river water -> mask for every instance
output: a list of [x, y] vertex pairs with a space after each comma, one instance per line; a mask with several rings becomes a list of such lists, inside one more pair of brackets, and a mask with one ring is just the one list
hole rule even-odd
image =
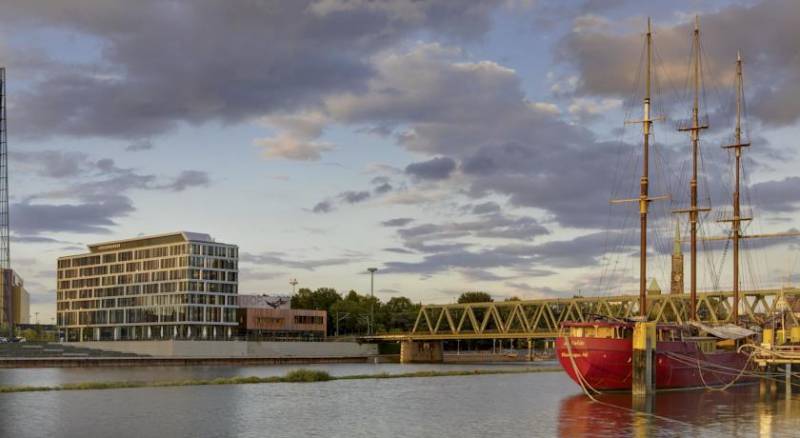
[[[787, 398], [782, 386], [743, 385], [720, 393], [702, 390], [659, 393], [648, 406], [633, 405], [630, 395], [610, 394], [600, 396], [600, 403], [590, 401], [562, 371], [541, 373], [447, 377], [354, 380], [296, 384], [292, 383], [40, 392], [0, 394], [0, 437], [402, 437], [488, 437], [669, 436], [727, 437], [738, 436], [800, 436], [800, 393]], [[136, 380], [172, 380], [221, 377], [282, 375], [300, 366], [188, 367], [0, 370], [0, 385], [53, 385], [70, 382]], [[410, 372], [424, 370], [491, 369], [529, 367], [507, 363], [458, 365], [338, 364], [306, 366], [339, 375]]]

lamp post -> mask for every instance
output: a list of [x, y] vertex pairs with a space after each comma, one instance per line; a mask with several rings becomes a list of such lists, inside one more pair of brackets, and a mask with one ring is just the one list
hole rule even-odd
[[291, 280], [290, 280], [289, 284], [292, 285], [293, 289], [293, 295], [295, 295], [296, 291], [296, 285], [299, 283], [296, 278]]
[[371, 324], [369, 324], [368, 329], [370, 336], [374, 331], [374, 326], [375, 322], [374, 317], [374, 273], [378, 270], [374, 266], [367, 269], [371, 276], [371, 297], [370, 316]]

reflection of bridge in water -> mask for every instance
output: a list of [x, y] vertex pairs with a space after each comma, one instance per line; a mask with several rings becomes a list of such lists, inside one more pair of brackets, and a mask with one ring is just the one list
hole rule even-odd
[[[408, 333], [379, 335], [361, 338], [371, 342], [401, 342], [401, 361], [441, 361], [442, 341], [451, 340], [499, 339], [528, 339], [529, 351], [534, 339], [554, 340], [558, 335], [560, 325], [567, 321], [591, 321], [598, 317], [621, 319], [637, 316], [639, 311], [638, 295], [580, 297], [557, 299], [434, 305], [422, 305], [412, 330]], [[794, 304], [800, 296], [800, 289], [794, 288], [775, 289], [740, 292], [740, 318], [761, 326], [780, 309], [783, 303]], [[648, 321], [683, 323], [688, 320], [690, 302], [688, 294], [649, 295], [647, 301]], [[697, 316], [700, 322], [711, 324], [731, 322], [733, 293], [729, 291], [697, 293]], [[798, 324], [793, 312], [789, 312], [794, 324]]]

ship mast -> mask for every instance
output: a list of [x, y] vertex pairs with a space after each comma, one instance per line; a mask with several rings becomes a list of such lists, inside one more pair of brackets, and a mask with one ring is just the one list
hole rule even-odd
[[643, 118], [642, 122], [643, 140], [643, 167], [640, 182], [640, 275], [639, 302], [640, 316], [647, 317], [646, 287], [647, 275], [647, 225], [649, 181], [649, 136], [652, 123], [650, 118], [651, 96], [651, 74], [652, 52], [652, 40], [651, 21], [648, 16], [646, 39], [645, 95], [643, 101]]
[[742, 143], [741, 130], [741, 119], [743, 103], [743, 84], [742, 63], [741, 54], [737, 52], [736, 75], [736, 121], [734, 137], [734, 144], [723, 146], [723, 148], [735, 150], [735, 179], [733, 197], [733, 217], [730, 219], [732, 231], [733, 251], [733, 291], [732, 322], [738, 323], [739, 297], [739, 270], [740, 264], [739, 259], [741, 232], [741, 222], [751, 219], [741, 217], [740, 210], [740, 186], [741, 158], [742, 148], [750, 146], [750, 143]]
[[696, 16], [693, 37], [693, 100], [691, 126], [678, 129], [681, 131], [690, 131], [692, 147], [692, 177], [690, 184], [691, 207], [677, 212], [689, 213], [690, 231], [690, 299], [689, 320], [696, 320], [697, 298], [697, 242], [698, 214], [702, 211], [709, 211], [709, 208], [698, 208], [698, 163], [700, 130], [709, 128], [707, 124], [700, 124], [699, 109], [700, 81], [700, 41], [699, 16]]
[[650, 135], [652, 124], [655, 119], [651, 119], [651, 92], [652, 60], [652, 31], [650, 18], [648, 18], [645, 39], [646, 52], [645, 69], [645, 92], [643, 100], [643, 119], [626, 123], [642, 123], [643, 146], [642, 175], [640, 179], [640, 197], [629, 199], [612, 200], [611, 204], [634, 202], [639, 203], [640, 223], [640, 272], [639, 295], [639, 313], [642, 318], [647, 318], [647, 238], [648, 216], [648, 206], [650, 202], [668, 198], [668, 196], [649, 197], [649, 161]]

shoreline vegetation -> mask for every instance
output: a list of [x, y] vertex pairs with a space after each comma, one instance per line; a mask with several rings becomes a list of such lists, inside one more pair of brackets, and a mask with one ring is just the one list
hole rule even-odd
[[118, 381], [74, 383], [52, 386], [0, 386], [0, 393], [94, 390], [137, 388], [179, 387], [184, 386], [231, 385], [248, 384], [281, 383], [299, 383], [322, 382], [342, 380], [391, 379], [403, 378], [444, 377], [482, 375], [519, 374], [561, 371], [560, 367], [553, 366], [519, 369], [491, 370], [425, 371], [392, 374], [388, 373], [348, 375], [344, 376], [332, 376], [326, 371], [307, 369], [299, 369], [291, 371], [283, 376], [255, 377], [257, 376], [207, 379], [191, 379], [187, 380], [146, 382], [138, 381]]

